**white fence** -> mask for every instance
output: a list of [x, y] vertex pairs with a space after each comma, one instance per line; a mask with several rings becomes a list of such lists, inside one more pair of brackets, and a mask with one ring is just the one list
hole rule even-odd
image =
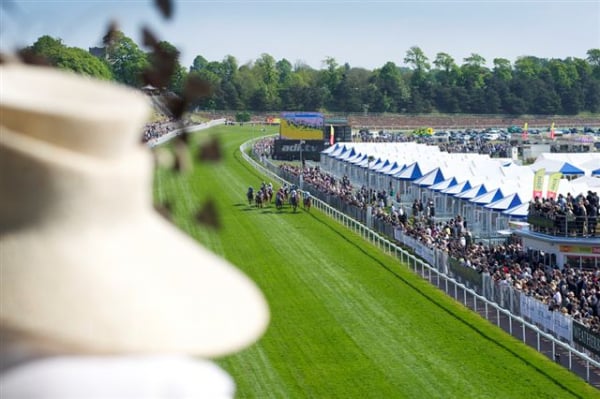
[[158, 145], [163, 144], [180, 135], [184, 132], [190, 133], [210, 128], [211, 127], [223, 124], [225, 125], [226, 119], [218, 119], [216, 120], [211, 120], [211, 121], [196, 125], [194, 125], [180, 129], [176, 129], [165, 134], [155, 139], [152, 139], [147, 142], [147, 145], [152, 148]]
[[[381, 250], [393, 256], [409, 266], [413, 271], [437, 286], [465, 306], [479, 313], [489, 321], [506, 330], [512, 335], [517, 337], [540, 352], [562, 363], [561, 353], [566, 353], [567, 361], [564, 366], [590, 381], [592, 370], [596, 372], [600, 371], [600, 363], [566, 343], [543, 331], [535, 325], [530, 323], [521, 317], [513, 314], [496, 303], [489, 300], [448, 275], [432, 266], [420, 258], [410, 253], [369, 228], [313, 196], [313, 206], [328, 216], [355, 232]], [[266, 168], [247, 154], [248, 150], [257, 138], [241, 145], [240, 150], [245, 160], [262, 173], [270, 177], [281, 184], [291, 184]], [[524, 307], [531, 312], [528, 302]], [[422, 253], [427, 257], [428, 253]]]

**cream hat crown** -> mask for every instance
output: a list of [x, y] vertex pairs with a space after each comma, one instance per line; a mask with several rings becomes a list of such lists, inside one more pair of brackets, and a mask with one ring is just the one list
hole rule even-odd
[[154, 212], [151, 194], [152, 164], [150, 151], [140, 144], [141, 128], [149, 114], [148, 100], [141, 93], [112, 83], [98, 81], [53, 69], [10, 64], [0, 67], [0, 326], [62, 345], [67, 351], [89, 353], [129, 353], [152, 352], [184, 353], [210, 357], [234, 352], [256, 341], [266, 329], [269, 317], [266, 301], [256, 285], [236, 268], [199, 245]]

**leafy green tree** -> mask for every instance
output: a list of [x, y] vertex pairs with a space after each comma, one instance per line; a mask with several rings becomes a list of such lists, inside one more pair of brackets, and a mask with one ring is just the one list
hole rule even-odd
[[256, 70], [257, 75], [266, 86], [272, 86], [278, 83], [278, 71], [276, 65], [275, 59], [269, 54], [264, 53], [255, 61], [254, 68], [255, 72]]
[[474, 53], [464, 59], [464, 63], [461, 67], [461, 85], [467, 90], [468, 96], [468, 100], [464, 105], [464, 110], [471, 113], [483, 113], [487, 112], [490, 105], [487, 100], [486, 93], [486, 81], [490, 75], [490, 71], [484, 66], [486, 60], [481, 56]]
[[63, 44], [61, 39], [56, 39], [44, 34], [34, 44], [25, 50], [47, 59], [50, 64], [61, 69], [69, 70], [80, 74], [110, 81], [113, 77], [108, 65], [88, 52], [82, 49], [74, 47], [68, 47]]
[[279, 73], [277, 69], [275, 60], [271, 55], [264, 53], [255, 61], [253, 70], [255, 73], [259, 84], [257, 89], [251, 96], [252, 102], [257, 108], [254, 109], [262, 111], [276, 110], [280, 108], [279, 87]]
[[237, 122], [241, 122], [241, 123], [245, 122], [249, 122], [251, 119], [251, 114], [247, 111], [241, 111], [243, 112], [238, 112], [235, 117]]
[[428, 58], [419, 47], [413, 46], [408, 50], [404, 59], [405, 63], [413, 68], [410, 78], [410, 86], [411, 96], [407, 108], [410, 113], [425, 113], [430, 112], [433, 108], [432, 102], [433, 98], [433, 87], [430, 81], [431, 77], [428, 73], [430, 69], [430, 64]]
[[105, 80], [112, 80], [113, 76], [107, 64], [83, 49], [71, 47], [67, 49], [65, 56], [57, 63], [57, 67], [71, 70], [78, 73]]
[[374, 110], [381, 110], [381, 112], [397, 112], [405, 108], [408, 102], [410, 94], [410, 90], [403, 79], [399, 68], [392, 62], [387, 62], [382, 68], [374, 71], [372, 78], [381, 95], [374, 105]]
[[600, 113], [600, 79], [590, 80], [588, 84], [584, 86], [584, 95], [585, 101], [584, 108], [590, 112], [595, 113]]
[[105, 48], [107, 61], [111, 71], [116, 81], [131, 86], [138, 87], [142, 85], [142, 77], [143, 71], [150, 65], [146, 55], [131, 38], [125, 36], [123, 32], [118, 31], [113, 34], [113, 39], [109, 45]]
[[198, 72], [200, 71], [208, 65], [208, 61], [203, 56], [199, 55], [197, 55], [194, 59], [191, 67], [190, 68], [190, 73], [193, 72]]
[[336, 60], [332, 57], [327, 57], [322, 63], [327, 67], [319, 73], [321, 77], [319, 83], [323, 90], [323, 91], [327, 93], [325, 101], [330, 108], [335, 108], [335, 95], [338, 90], [338, 86], [342, 81], [344, 73], [344, 68], [339, 66]]
[[212, 62], [208, 64], [200, 70], [194, 70], [189, 73], [189, 76], [199, 79], [207, 83], [211, 89], [211, 97], [197, 99], [191, 106], [196, 107], [211, 109], [225, 109], [225, 103], [223, 94], [221, 90], [221, 80], [219, 76], [215, 71], [219, 72], [220, 68], [218, 65], [213, 64], [220, 64]]
[[37, 39], [35, 43], [26, 49], [33, 51], [34, 54], [44, 57], [51, 65], [55, 65], [59, 62], [62, 57], [62, 53], [68, 48], [63, 44], [61, 39], [51, 37], [47, 35], [44, 35]]
[[365, 103], [364, 96], [367, 85], [373, 74], [369, 71], [363, 68], [352, 68], [347, 63], [343, 67], [344, 73], [343, 71], [342, 79], [338, 85], [334, 97], [334, 110], [341, 112], [361, 112]]
[[436, 109], [442, 112], [446, 112], [453, 113], [460, 112], [461, 107], [454, 92], [461, 76], [461, 72], [458, 66], [450, 55], [443, 52], [437, 54], [433, 63], [436, 68], [432, 71], [434, 84], [433, 89], [432, 101], [435, 105]]
[[239, 80], [238, 77], [238, 68], [239, 70], [237, 59], [231, 55], [226, 55], [222, 61], [221, 64], [215, 72], [219, 75], [220, 83], [220, 93], [222, 93], [222, 100], [224, 105], [224, 109], [239, 109], [242, 105], [238, 89]]
[[249, 101], [249, 105], [251, 109], [258, 111], [268, 111], [270, 108], [269, 99], [270, 95], [268, 89], [262, 82], [257, 89], [253, 92], [251, 97]]
[[280, 95], [282, 102], [282, 109], [289, 110], [314, 110], [311, 104], [317, 99], [311, 99], [311, 88], [316, 86], [316, 81], [317, 77], [316, 72], [311, 68], [307, 66], [301, 66], [293, 71], [288, 84], [280, 88]]
[[461, 66], [463, 82], [468, 90], [481, 90], [485, 85], [485, 77], [489, 74], [489, 70], [484, 67], [486, 60], [482, 56], [473, 53], [471, 56], [464, 58], [464, 64]]
[[251, 109], [250, 103], [250, 99], [255, 90], [257, 90], [258, 86], [258, 79], [255, 73], [253, 72], [251, 63], [247, 63], [239, 67], [238, 69], [236, 81], [235, 83], [241, 105], [239, 109]]
[[[167, 55], [172, 58], [174, 62], [172, 74], [168, 82], [166, 89], [167, 89], [177, 94], [182, 94], [186, 79], [187, 79], [187, 69], [181, 66], [179, 59], [180, 52], [174, 45], [167, 41], [160, 41], [158, 44], [162, 54]], [[162, 64], [166, 61], [162, 57], [154, 52], [147, 54], [152, 65]]]
[[449, 54], [441, 52], [436, 55], [436, 59], [432, 62], [438, 70], [435, 74], [437, 82], [444, 86], [450, 87], [456, 84], [458, 80], [460, 74], [459, 69], [453, 58]]
[[508, 59], [502, 58], [494, 58], [493, 62], [494, 66], [493, 73], [495, 77], [505, 82], [511, 81], [512, 77], [512, 68], [511, 63]]
[[546, 62], [545, 60], [536, 57], [530, 56], [523, 56], [525, 57], [520, 57], [515, 61], [514, 68], [515, 74], [522, 78], [527, 79], [536, 79], [540, 74]]
[[404, 62], [409, 65], [412, 66], [415, 71], [421, 74], [427, 72], [430, 68], [429, 60], [422, 50], [417, 46], [413, 46], [408, 50], [404, 59]]
[[293, 73], [293, 69], [292, 65], [286, 58], [283, 59], [276, 62], [276, 68], [278, 73], [279, 79], [279, 84], [284, 86], [289, 84]]
[[586, 52], [587, 56], [587, 61], [591, 67], [593, 71], [593, 74], [596, 79], [600, 79], [600, 49], [590, 49]]
[[575, 58], [571, 60], [578, 77], [575, 83], [576, 88], [581, 94], [582, 109], [589, 112], [596, 113], [600, 110], [600, 101], [599, 103], [600, 93], [597, 89], [600, 84], [600, 74], [595, 74], [595, 67], [593, 62], [589, 62], [587, 59]]

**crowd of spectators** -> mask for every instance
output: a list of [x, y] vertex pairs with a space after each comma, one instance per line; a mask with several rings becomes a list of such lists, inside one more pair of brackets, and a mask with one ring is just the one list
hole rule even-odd
[[596, 192], [588, 191], [586, 196], [582, 193], [574, 197], [569, 193], [565, 196], [559, 194], [557, 198], [541, 198], [537, 197], [530, 202], [529, 212], [531, 228], [536, 231], [552, 235], [586, 237], [596, 237], [597, 223], [599, 212], [599, 198]]
[[391, 224], [429, 248], [445, 251], [449, 256], [459, 260], [462, 265], [488, 275], [498, 286], [509, 286], [548, 305], [549, 309], [561, 312], [572, 317], [595, 331], [600, 333], [600, 269], [586, 270], [572, 268], [567, 265], [560, 269], [555, 265], [549, 267], [529, 257], [518, 238], [512, 237], [502, 244], [487, 244], [476, 242], [467, 226], [467, 222], [459, 215], [447, 221], [436, 220], [433, 202], [428, 201], [424, 204], [413, 203], [412, 209], [405, 209], [404, 205], [397, 203], [383, 191], [376, 191], [363, 186], [355, 190], [347, 178], [337, 179], [330, 174], [321, 172], [318, 167], [301, 167], [285, 164], [280, 166], [283, 170], [296, 175], [302, 173], [304, 182], [309, 183], [318, 190], [328, 194], [338, 195], [345, 202], [360, 207], [371, 207], [373, 217]]
[[255, 143], [253, 147], [255, 153], [259, 155], [262, 158], [266, 158], [272, 155], [273, 152], [274, 140], [273, 138], [265, 138], [255, 142]]
[[156, 139], [170, 132], [184, 127], [189, 126], [194, 124], [194, 122], [188, 119], [184, 118], [176, 121], [173, 117], [163, 121], [151, 122], [145, 125], [142, 137], [142, 142], [145, 143], [151, 140]]

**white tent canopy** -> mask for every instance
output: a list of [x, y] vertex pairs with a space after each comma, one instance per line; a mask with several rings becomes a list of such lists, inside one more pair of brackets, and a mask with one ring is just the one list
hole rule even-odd
[[463, 216], [478, 217], [481, 225], [491, 228], [490, 224], [495, 223], [494, 217], [490, 216], [487, 223], [480, 215], [499, 215], [512, 209], [525, 209], [533, 194], [534, 171], [543, 167], [546, 171], [542, 196], [547, 197], [549, 175], [554, 171], [574, 175], [586, 173], [586, 178], [575, 179], [571, 182], [565, 178], [560, 181], [558, 192], [564, 195], [568, 192], [575, 196], [588, 190], [597, 191], [600, 184], [600, 179], [588, 176], [595, 170], [600, 170], [600, 154], [560, 154], [550, 153], [542, 154], [534, 165], [520, 166], [507, 159], [492, 158], [482, 154], [448, 153], [440, 151], [438, 147], [411, 142], [407, 143], [352, 143], [336, 144], [323, 152], [325, 160], [322, 165], [339, 174], [347, 174], [355, 183], [368, 185], [379, 190], [391, 188], [400, 195], [405, 203], [417, 198], [433, 198], [437, 208], [447, 213], [460, 212]]
[[528, 216], [529, 208], [530, 205], [529, 202], [525, 202], [521, 204], [509, 209], [505, 210], [502, 212], [503, 214], [515, 217], [523, 218]]

